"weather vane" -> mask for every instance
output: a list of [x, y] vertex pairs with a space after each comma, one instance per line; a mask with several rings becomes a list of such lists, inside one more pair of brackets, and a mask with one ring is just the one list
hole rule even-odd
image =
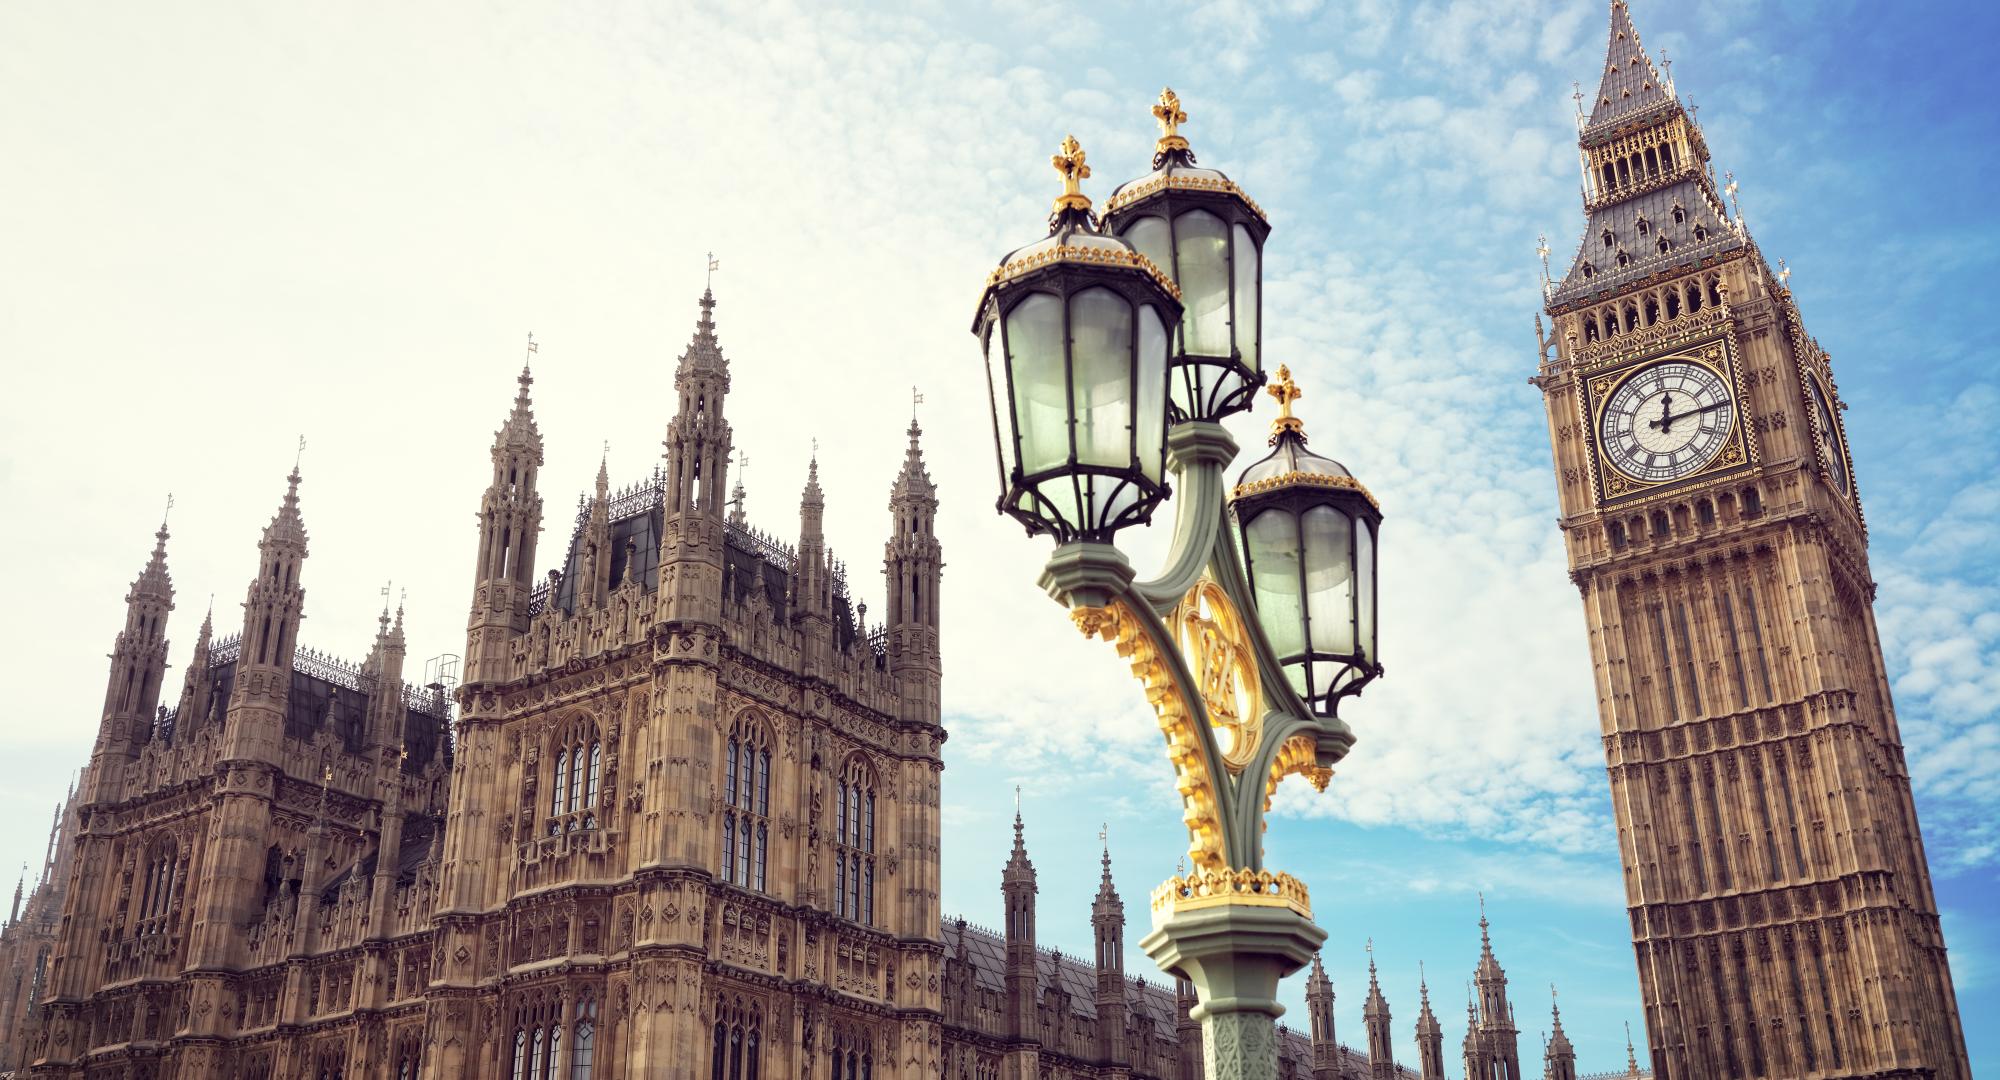
[[917, 386], [912, 385], [912, 420], [914, 424], [917, 419], [917, 407], [924, 402], [924, 395], [919, 391]]
[[170, 491], [166, 498], [165, 508], [163, 512], [162, 523], [162, 528], [164, 529], [171, 512], [175, 504], [174, 496]]
[[297, 471], [302, 461], [302, 455], [307, 443], [306, 437], [302, 433], [298, 439], [297, 450], [295, 457], [295, 462], [294, 471]]
[[532, 330], [527, 335], [526, 352], [530, 357], [538, 353], [538, 345], [535, 339]]
[[719, 260], [715, 257], [714, 253], [711, 251], [706, 254], [707, 287], [712, 290], [712, 281], [713, 273], [719, 269]]
[[1792, 272], [1782, 257], [1779, 261], [1780, 267], [1780, 271], [1778, 275], [1781, 288], [1788, 288], [1789, 278]]
[[1542, 275], [1545, 288], [1550, 282], [1549, 257], [1551, 253], [1545, 235], [1538, 236], [1537, 252], [1540, 258], [1542, 266]]

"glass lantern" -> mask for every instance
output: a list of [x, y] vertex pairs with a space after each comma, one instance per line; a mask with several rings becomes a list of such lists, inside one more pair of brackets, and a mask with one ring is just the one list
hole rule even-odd
[[1178, 283], [1184, 308], [1183, 320], [1174, 328], [1170, 405], [1173, 420], [1215, 420], [1249, 408], [1264, 378], [1261, 362], [1261, 249], [1271, 229], [1261, 209], [1221, 172], [1196, 167], [1194, 153], [1176, 127], [1187, 119], [1176, 94], [1167, 88], [1152, 111], [1162, 130], [1153, 159], [1153, 172], [1119, 187], [1106, 202], [1105, 228], [1140, 252]]
[[1060, 542], [1109, 540], [1119, 528], [1146, 521], [1168, 491], [1164, 469], [1169, 328], [1182, 316], [1174, 285], [1131, 246], [1102, 232], [1077, 184], [1090, 173], [1072, 136], [1052, 161], [1066, 180], [1045, 239], [1009, 254], [989, 278], [973, 330], [985, 351], [1001, 497], [997, 508], [1025, 525], [1030, 534], [1047, 532]]
[[1291, 414], [1291, 403], [1300, 393], [1283, 366], [1269, 392], [1280, 400], [1283, 414], [1273, 425], [1272, 453], [1244, 470], [1230, 498], [1259, 621], [1290, 683], [1316, 715], [1335, 716], [1340, 699], [1357, 693], [1382, 672], [1377, 645], [1376, 551], [1381, 514], [1373, 496], [1344, 466], [1307, 450], [1303, 423]]

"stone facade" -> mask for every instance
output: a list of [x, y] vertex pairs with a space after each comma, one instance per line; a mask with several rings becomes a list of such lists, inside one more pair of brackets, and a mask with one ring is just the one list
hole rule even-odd
[[1872, 606], [1875, 590], [1829, 356], [1805, 330], [1784, 273], [1774, 273], [1738, 217], [1726, 212], [1700, 128], [1645, 52], [1623, 0], [1613, 0], [1608, 56], [1598, 93], [1579, 121], [1589, 223], [1571, 268], [1550, 286], [1538, 384], [1545, 396], [1569, 563], [1585, 609], [1653, 1070], [1663, 1080], [1717, 1076], [1968, 1077], [1968, 1061]]

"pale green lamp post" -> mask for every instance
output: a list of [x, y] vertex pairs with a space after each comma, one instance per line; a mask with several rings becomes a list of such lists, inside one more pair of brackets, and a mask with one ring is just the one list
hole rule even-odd
[[[1163, 729], [1190, 837], [1190, 872], [1170, 878], [1153, 893], [1153, 929], [1141, 944], [1163, 969], [1187, 976], [1196, 986], [1208, 1076], [1217, 1080], [1273, 1077], [1277, 1064], [1277, 984], [1306, 963], [1322, 941], [1303, 883], [1263, 865], [1264, 814], [1278, 782], [1296, 772], [1322, 790], [1355, 739], [1336, 708], [1381, 673], [1376, 646], [1376, 543], [1381, 514], [1372, 496], [1343, 466], [1308, 450], [1303, 422], [1291, 412], [1300, 392], [1284, 367], [1268, 388], [1261, 358], [1261, 257], [1269, 227], [1261, 210], [1222, 173], [1199, 168], [1177, 127], [1187, 119], [1171, 90], [1152, 111], [1162, 126], [1151, 173], [1118, 189], [1100, 221], [1079, 186], [1091, 173], [1073, 137], [1051, 161], [1065, 179], [1044, 239], [1010, 253], [988, 279], [973, 330], [985, 350], [1002, 513], [1058, 542], [1040, 581], [1087, 635], [1111, 641], [1139, 679]], [[1178, 487], [1168, 564], [1157, 577], [1141, 582], [1114, 542], [1118, 530], [1146, 522]], [[1251, 407], [1261, 387], [1280, 403], [1267, 455], [1230, 484], [1225, 475], [1239, 448], [1219, 421]]]

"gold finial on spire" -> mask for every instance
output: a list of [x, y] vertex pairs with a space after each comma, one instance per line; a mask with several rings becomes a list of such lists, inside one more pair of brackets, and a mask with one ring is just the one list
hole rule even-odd
[[1272, 425], [1273, 440], [1285, 431], [1291, 431], [1303, 435], [1304, 431], [1303, 421], [1292, 414], [1292, 402], [1301, 397], [1303, 392], [1292, 379], [1288, 366], [1281, 364], [1275, 380], [1266, 388], [1266, 393], [1278, 401], [1281, 413]]
[[1080, 191], [1080, 183], [1091, 176], [1091, 169], [1086, 163], [1086, 154], [1073, 135], [1068, 135], [1062, 142], [1059, 153], [1052, 155], [1051, 166], [1063, 175], [1064, 191], [1053, 203], [1056, 210], [1089, 210], [1092, 201]]
[[1163, 88], [1156, 104], [1151, 111], [1161, 130], [1161, 135], [1156, 144], [1156, 155], [1173, 150], [1185, 150], [1189, 148], [1188, 141], [1177, 133], [1178, 125], [1187, 121], [1187, 114], [1182, 108], [1177, 94], [1169, 88]]

